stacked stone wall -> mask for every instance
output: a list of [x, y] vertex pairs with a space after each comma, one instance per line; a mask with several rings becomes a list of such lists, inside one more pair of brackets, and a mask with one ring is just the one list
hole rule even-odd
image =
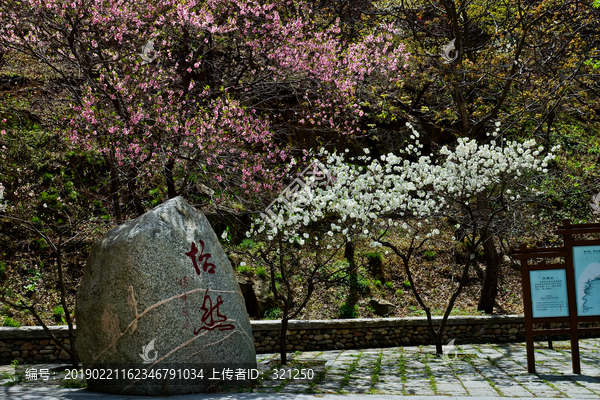
[[[287, 336], [287, 351], [333, 350], [383, 347], [429, 345], [436, 344], [425, 317], [414, 317], [412, 318], [394, 318], [304, 321], [289, 321]], [[456, 344], [480, 344], [491, 343], [524, 342], [524, 317], [517, 315], [505, 316], [449, 317], [444, 332], [443, 339], [444, 345], [454, 338]], [[256, 353], [279, 352], [279, 331], [280, 323], [276, 321], [252, 321]], [[554, 323], [547, 326], [551, 328], [569, 327], [567, 323]], [[552, 336], [553, 340], [568, 339], [568, 336]], [[580, 324], [580, 326], [600, 326], [600, 323]], [[539, 335], [535, 340], [544, 341], [549, 338]], [[434, 328], [439, 322], [439, 318], [434, 318]], [[547, 327], [534, 325], [534, 329]]]
[[[310, 351], [426, 345], [434, 344], [433, 337], [430, 333], [426, 318], [422, 317], [389, 318], [367, 319], [290, 321], [287, 336], [287, 351]], [[471, 344], [523, 342], [524, 317], [518, 315], [501, 316], [450, 317], [444, 330], [444, 344], [453, 339], [456, 344]], [[51, 340], [41, 327], [24, 327], [20, 328], [0, 328], [0, 360], [4, 365], [16, 359], [21, 363], [48, 362], [65, 362], [69, 358], [66, 352]], [[279, 351], [279, 321], [251, 321], [256, 353], [270, 353]], [[57, 339], [69, 345], [67, 326], [50, 327]], [[569, 327], [566, 323], [557, 323], [546, 326], [550, 328]], [[566, 340], [569, 336], [553, 336], [552, 340]], [[580, 326], [600, 326], [600, 323], [587, 323]], [[547, 341], [547, 337], [537, 336], [536, 341]], [[580, 337], [600, 337], [600, 335], [584, 335]], [[435, 317], [434, 324], [439, 322], [439, 318]], [[540, 325], [533, 328], [546, 328]]]

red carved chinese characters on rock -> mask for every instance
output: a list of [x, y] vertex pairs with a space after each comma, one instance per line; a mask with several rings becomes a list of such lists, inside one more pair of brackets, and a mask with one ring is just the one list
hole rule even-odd
[[215, 329], [222, 331], [235, 329], [235, 326], [231, 324], [223, 324], [223, 322], [227, 321], [227, 317], [220, 313], [219, 308], [223, 303], [223, 301], [220, 295], [217, 296], [217, 300], [214, 306], [213, 305], [212, 300], [208, 293], [208, 288], [204, 297], [203, 304], [201, 308], [204, 312], [202, 319], [203, 326], [197, 329], [194, 329], [194, 335], [198, 335], [199, 332], [203, 330], [211, 331]]
[[[210, 274], [214, 274], [216, 266], [208, 261], [211, 257], [210, 253], [203, 254], [204, 252], [204, 243], [201, 239], [199, 242], [201, 248], [200, 253], [194, 243], [192, 241], [191, 250], [184, 254], [192, 259], [193, 265], [195, 269], [197, 274], [200, 275], [201, 273], [198, 263], [202, 263], [202, 270]], [[196, 257], [199, 252], [200, 256]]]

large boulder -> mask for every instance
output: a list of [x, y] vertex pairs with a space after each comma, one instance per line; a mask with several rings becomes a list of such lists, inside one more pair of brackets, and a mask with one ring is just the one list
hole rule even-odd
[[230, 384], [242, 381], [242, 369], [247, 376], [256, 366], [256, 356], [251, 328], [241, 291], [230, 263], [207, 219], [178, 196], [166, 202], [138, 218], [112, 229], [94, 245], [89, 256], [84, 277], [76, 297], [77, 349], [87, 375], [88, 389], [99, 392], [141, 395], [167, 395], [205, 392], [219, 380], [208, 379], [216, 377]]

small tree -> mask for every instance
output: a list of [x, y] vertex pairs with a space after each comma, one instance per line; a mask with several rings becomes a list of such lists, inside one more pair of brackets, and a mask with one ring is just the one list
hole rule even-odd
[[[21, 228], [26, 230], [45, 243], [49, 250], [49, 259], [54, 260], [56, 272], [54, 276], [59, 291], [61, 308], [64, 312], [64, 320], [68, 326], [69, 344], [68, 346], [58, 339], [41, 316], [39, 312], [49, 304], [40, 304], [33, 298], [6, 286], [0, 286], [0, 301], [18, 310], [28, 310], [52, 340], [69, 355], [73, 367], [78, 369], [79, 359], [77, 354], [73, 315], [67, 302], [67, 292], [64, 273], [66, 254], [85, 243], [92, 235], [96, 225], [92, 219], [81, 217], [76, 219], [68, 213], [67, 206], [59, 203], [54, 207], [45, 207], [48, 213], [49, 221], [33, 223], [22, 218], [4, 214], [0, 209], [0, 219], [13, 224], [12, 230]], [[59, 222], [51, 222], [55, 217]]]
[[[395, 246], [382, 240], [382, 244], [390, 248], [402, 259], [414, 293], [419, 303], [425, 310], [428, 318], [430, 329], [436, 340], [436, 353], [442, 355], [442, 336], [445, 325], [456, 301], [468, 279], [469, 270], [474, 261], [476, 252], [480, 246], [485, 245], [501, 214], [508, 211], [520, 202], [519, 197], [511, 195], [511, 188], [526, 171], [546, 172], [547, 162], [555, 156], [549, 152], [542, 160], [538, 157], [543, 148], [536, 149], [534, 139], [523, 143], [503, 141], [499, 146], [492, 140], [490, 144], [478, 145], [476, 141], [462, 138], [453, 151], [444, 146], [441, 151], [443, 158], [437, 162], [428, 157], [420, 157], [418, 161], [408, 165], [412, 172], [407, 175], [419, 189], [427, 192], [426, 197], [442, 206], [436, 211], [438, 216], [460, 221], [466, 226], [462, 227], [469, 256], [464, 264], [459, 285], [451, 296], [442, 319], [437, 329], [433, 329], [429, 309], [420, 298], [414, 283], [410, 277], [410, 258], [414, 251], [423, 245], [424, 241], [416, 244], [413, 238], [407, 251], [403, 253]], [[484, 207], [480, 206], [483, 198], [487, 203]]]
[[327, 200], [316, 196], [312, 188], [317, 183], [316, 179], [323, 180], [323, 170], [308, 178], [305, 186], [300, 190], [291, 194], [291, 198], [285, 201], [285, 205], [275, 205], [272, 212], [262, 218], [256, 219], [247, 235], [257, 237], [264, 237], [266, 244], [251, 256], [269, 267], [271, 289], [275, 298], [282, 306], [282, 312], [280, 336], [280, 345], [281, 363], [286, 364], [287, 343], [286, 334], [289, 320], [295, 318], [306, 306], [317, 288], [340, 283], [348, 277], [354, 267], [344, 263], [336, 263], [338, 256], [356, 234], [357, 226], [348, 221], [336, 225], [325, 212], [330, 213], [327, 209]]
[[[0, 214], [0, 218], [15, 222], [24, 228], [30, 231], [46, 242], [50, 249], [50, 257], [55, 259], [56, 265], [56, 278], [60, 296], [61, 306], [64, 311], [64, 317], [68, 326], [69, 342], [69, 346], [65, 345], [62, 341], [58, 339], [48, 326], [39, 313], [41, 305], [27, 299], [21, 293], [17, 293], [6, 287], [0, 287], [0, 301], [18, 310], [28, 310], [34, 317], [39, 324], [53, 341], [57, 345], [69, 355], [71, 363], [74, 368], [79, 368], [79, 359], [76, 348], [76, 340], [73, 317], [67, 304], [64, 274], [63, 257], [65, 252], [73, 245], [82, 239], [78, 233], [74, 233], [76, 226], [72, 225], [65, 229], [64, 228], [58, 233], [59, 237], [56, 242], [49, 237], [29, 222], [21, 219], [3, 215]], [[64, 233], [69, 230], [73, 235], [65, 240]]]
[[315, 229], [307, 229], [303, 231], [307, 235], [302, 246], [298, 240], [285, 241], [282, 234], [270, 241], [266, 247], [258, 251], [257, 258], [268, 266], [270, 274], [270, 284], [275, 300], [281, 304], [282, 309], [279, 345], [281, 363], [286, 365], [288, 348], [287, 341], [288, 320], [296, 318], [305, 308], [315, 291], [319, 288], [339, 282], [347, 275], [347, 268], [343, 266], [335, 267], [332, 262], [342, 247], [338, 246], [330, 252], [324, 253], [316, 235], [311, 237]]

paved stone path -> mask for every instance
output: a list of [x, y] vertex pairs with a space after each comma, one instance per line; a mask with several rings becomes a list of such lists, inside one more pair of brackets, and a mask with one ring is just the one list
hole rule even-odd
[[[169, 398], [200, 399], [232, 398], [237, 399], [264, 399], [279, 393], [277, 397], [288, 399], [357, 398], [367, 395], [369, 399], [392, 398], [404, 395], [416, 399], [421, 397], [442, 396], [446, 399], [503, 397], [524, 398], [573, 398], [600, 399], [600, 339], [580, 340], [582, 375], [571, 374], [570, 342], [554, 342], [554, 349], [550, 350], [545, 342], [536, 343], [536, 374], [528, 374], [526, 368], [526, 352], [524, 343], [493, 345], [471, 345], [459, 346], [445, 358], [435, 358], [433, 346], [293, 353], [293, 361], [302, 365], [290, 363], [289, 368], [313, 369], [314, 379], [292, 379], [287, 370], [282, 380], [281, 372], [275, 373], [277, 354], [261, 355], [257, 356], [262, 375], [256, 387], [243, 389], [254, 393], [232, 393], [213, 395], [174, 396]], [[0, 398], [13, 399], [39, 398], [58, 399], [92, 398], [139, 399], [144, 398], [97, 394], [81, 389], [64, 389], [64, 373], [50, 373], [49, 380], [25, 380], [22, 375], [24, 368], [49, 369], [57, 365], [20, 366], [21, 382], [11, 383], [16, 378], [9, 376], [13, 369], [9, 366], [0, 366], [0, 372], [4, 377], [0, 382]]]

